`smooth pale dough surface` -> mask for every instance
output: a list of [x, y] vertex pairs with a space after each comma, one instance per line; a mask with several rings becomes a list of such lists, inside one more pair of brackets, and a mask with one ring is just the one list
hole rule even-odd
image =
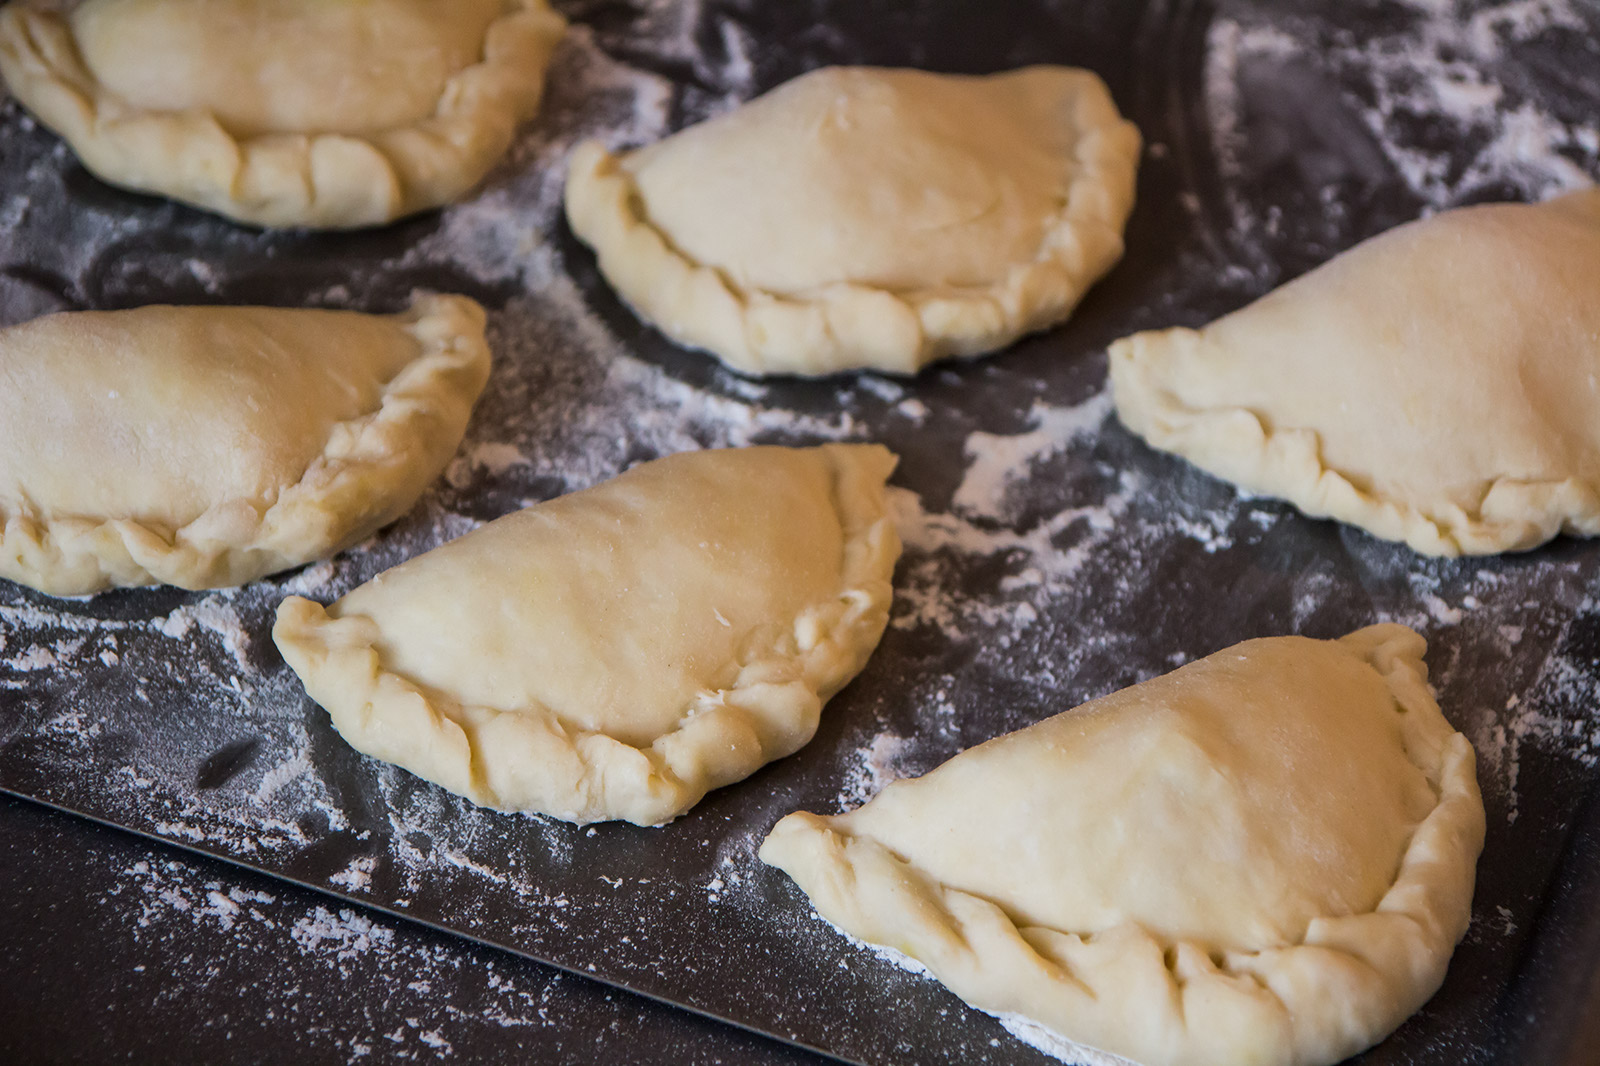
[[640, 465], [610, 481], [509, 515], [379, 576], [326, 608], [297, 596], [281, 604], [273, 637], [287, 660], [351, 745], [496, 809], [535, 811], [580, 823], [612, 819], [658, 825], [684, 813], [705, 794], [799, 748], [813, 736], [823, 703], [862, 669], [886, 626], [899, 543], [885, 508], [883, 487], [896, 459], [880, 445], [830, 445], [808, 449], [765, 447], [680, 454]]
[[466, 297], [419, 294], [401, 315], [246, 307], [146, 307], [127, 311], [58, 313], [0, 331], [0, 575], [57, 595], [83, 594], [115, 586], [169, 583], [191, 589], [232, 585], [331, 554], [369, 535], [408, 510], [454, 454], [490, 368], [483, 309]]
[[508, 149], [515, 127], [536, 112], [551, 54], [566, 24], [543, 0], [87, 0], [65, 15], [19, 0], [0, 10], [0, 73], [19, 100], [70, 143], [87, 168], [113, 184], [170, 196], [257, 226], [366, 227], [458, 199], [470, 190]]
[[923, 777], [891, 784], [866, 806], [839, 816], [795, 813], [778, 822], [759, 854], [797, 880], [823, 917], [856, 937], [904, 952], [974, 1006], [994, 1014], [1023, 1016], [1071, 1040], [1154, 1066], [1317, 1066], [1340, 1060], [1380, 1040], [1433, 994], [1466, 927], [1485, 821], [1469, 742], [1446, 722], [1427, 688], [1423, 638], [1401, 626], [1380, 624], [1331, 642], [1288, 636], [1250, 641], [962, 753]]
[[1432, 555], [1484, 554], [1532, 548], [1563, 532], [1590, 537], [1600, 532], [1600, 189], [1588, 188], [1539, 205], [1497, 204], [1456, 209], [1382, 234], [1206, 328], [1140, 333], [1111, 345], [1111, 381], [1120, 418], [1149, 442], [1251, 490], [1285, 498], [1313, 516], [1332, 516]]
[[1122, 255], [1122, 228], [1132, 205], [1140, 137], [1120, 116], [1100, 78], [1085, 70], [1040, 66], [987, 76], [942, 75], [905, 69], [827, 68], [806, 74], [731, 112], [634, 151], [615, 155], [594, 141], [579, 146], [570, 163], [565, 207], [575, 232], [595, 249], [604, 276], [639, 313], [681, 344], [706, 349], [743, 372], [816, 375], [863, 367], [908, 375], [938, 357], [982, 355], [1066, 318], [1083, 294]]

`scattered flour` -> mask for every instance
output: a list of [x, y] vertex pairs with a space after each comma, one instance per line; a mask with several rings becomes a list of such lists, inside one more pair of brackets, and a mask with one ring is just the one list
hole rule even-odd
[[[1327, 72], [1344, 90], [1336, 106], [1357, 114], [1383, 164], [1393, 169], [1429, 209], [1443, 209], [1469, 200], [1485, 191], [1536, 199], [1595, 181], [1600, 172], [1600, 126], [1589, 109], [1585, 120], [1563, 117], [1529, 95], [1520, 81], [1503, 77], [1518, 48], [1563, 34], [1587, 42], [1593, 28], [1568, 0], [1511, 0], [1470, 4], [1455, 0], [1398, 0], [1388, 32], [1355, 32], [1341, 28], [1336, 17], [1322, 21], [1261, 5], [1253, 15], [1218, 19], [1209, 30], [1205, 84], [1212, 131], [1224, 173], [1237, 177], [1246, 171], [1248, 80], [1252, 69], [1272, 71], [1295, 66]], [[1301, 115], [1300, 122], [1339, 125], [1342, 110]]]
[[[890, 437], [953, 473], [890, 492], [905, 549], [885, 657], [912, 677], [872, 733], [848, 737], [838, 806], [859, 806], [887, 784], [981, 740], [1210, 651], [1237, 620], [1236, 640], [1268, 628], [1327, 636], [1326, 617], [1388, 618], [1419, 626], [1436, 644], [1430, 659], [1442, 702], [1478, 746], [1486, 795], [1515, 824], [1522, 762], [1531, 751], [1586, 769], [1600, 757], [1595, 666], [1562, 642], [1600, 606], [1584, 599], [1594, 568], [1543, 558], [1496, 563], [1474, 572], [1354, 538], [1326, 538], [1328, 564], [1277, 550], [1291, 531], [1327, 529], [1166, 466], [1161, 479], [1108, 418], [1108, 393], [1058, 390], [1030, 402], [1022, 432], [998, 433], [917, 397], [927, 379], [906, 383], [865, 375], [836, 384], [835, 402], [694, 362], [691, 372], [637, 353], [575, 275], [575, 252], [561, 239], [560, 196], [566, 153], [587, 136], [614, 146], [642, 144], [689, 117], [720, 112], [752, 93], [755, 76], [745, 29], [694, 4], [654, 0], [626, 35], [578, 27], [558, 55], [545, 110], [477, 198], [442, 212], [437, 229], [380, 264], [379, 274], [436, 269], [508, 295], [490, 318], [497, 365], [458, 460], [412, 515], [351, 553], [243, 589], [193, 594], [162, 590], [67, 602], [0, 590], [0, 689], [26, 709], [4, 727], [48, 737], [51, 766], [77, 800], [111, 818], [263, 867], [346, 832], [362, 854], [326, 877], [327, 887], [397, 905], [441, 884], [514, 896], [532, 924], [559, 930], [581, 898], [564, 883], [578, 833], [542, 818], [516, 820], [518, 852], [496, 867], [508, 823], [395, 769], [351, 757], [278, 659], [269, 637], [272, 609], [289, 593], [329, 600], [378, 572], [520, 505], [595, 483], [653, 455], [701, 447]], [[1407, 0], [1393, 33], [1355, 40], [1292, 12], [1218, 19], [1207, 38], [1206, 101], [1225, 180], [1246, 179], [1246, 72], [1263, 64], [1317, 66], [1364, 90], [1342, 100], [1374, 142], [1373, 173], [1393, 169], [1426, 209], [1444, 208], [1492, 186], [1541, 197], [1596, 173], [1600, 136], [1592, 117], [1561, 117], [1498, 76], [1512, 46], [1583, 25], [1571, 5], [1555, 0], [1471, 6]], [[400, 946], [386, 923], [335, 907], [284, 915], [270, 897], [193, 890], [151, 863], [128, 872], [146, 901], [142, 924], [154, 930], [203, 921], [247, 936], [252, 925], [292, 928], [297, 948], [335, 968], [365, 955], [423, 977], [441, 958]], [[112, 274], [99, 259], [136, 244], [141, 221], [100, 212], [56, 245], [53, 269], [70, 279]], [[754, 907], [755, 836], [735, 832], [697, 871], [691, 895], [712, 904]], [[351, 1055], [385, 1047], [394, 1033], [448, 1053], [448, 1034], [423, 1018], [352, 1038]], [[45, 311], [38, 291], [0, 285], [0, 322]], [[511, 991], [490, 1006], [510, 1025], [540, 1025], [537, 1005]], [[330, 304], [358, 301], [367, 279], [347, 276], [312, 294]], [[209, 292], [232, 292], [226, 271], [199, 260], [182, 267]], [[1471, 655], [1518, 665], [1480, 693]], [[68, 160], [60, 149], [37, 163], [41, 201]], [[17, 222], [19, 197], [0, 196], [0, 225]], [[667, 74], [688, 64], [695, 86], [679, 92]], [[1249, 214], [1248, 237], [1274, 224]]]
[[[195, 941], [196, 933], [226, 933], [237, 951], [258, 953], [288, 949], [344, 980], [374, 981], [380, 991], [365, 1013], [365, 1027], [335, 1031], [326, 1025], [321, 1001], [295, 982], [270, 991], [270, 995], [303, 1022], [309, 1043], [336, 1042], [350, 1059], [360, 1058], [382, 1045], [397, 1057], [435, 1059], [452, 1056], [451, 1032], [483, 1024], [505, 1028], [539, 1027], [549, 1021], [571, 980], [537, 968], [474, 957], [386, 919], [350, 909], [295, 903], [280, 895], [205, 880], [184, 860], [147, 860], [122, 868], [108, 896], [130, 895], [138, 904], [132, 932], [136, 940], [158, 938], [178, 946], [214, 942], [214, 937]], [[188, 980], [204, 982], [228, 977], [233, 964], [227, 956], [199, 950], [186, 957]], [[458, 994], [446, 1000], [435, 993], [439, 987], [454, 987]]]
[[1023, 1042], [1063, 1062], [1079, 1066], [1139, 1066], [1131, 1060], [1075, 1042], [1020, 1014], [1003, 1013], [994, 1015], [1009, 1032]]
[[1062, 408], [1036, 402], [1029, 418], [1035, 428], [1021, 434], [1004, 437], [976, 430], [968, 436], [964, 451], [970, 463], [951, 501], [957, 511], [997, 517], [1002, 514], [1007, 494], [1017, 487], [1027, 485], [1032, 463], [1057, 455], [1074, 441], [1098, 430], [1113, 409], [1109, 390], [1104, 390], [1078, 406]]
[[291, 933], [293, 939], [305, 952], [328, 954], [340, 962], [348, 962], [371, 951], [388, 949], [394, 941], [394, 930], [365, 914], [342, 908], [336, 913], [318, 905], [311, 913], [295, 920]]
[[350, 892], [364, 891], [369, 888], [373, 871], [377, 864], [377, 858], [370, 856], [358, 856], [350, 861], [346, 868], [328, 879], [330, 883]]
[[[997, 1019], [1010, 1033], [1029, 1045], [1071, 1066], [1139, 1066], [1130, 1060], [1077, 1043], [1020, 1014], [986, 1012]], [[847, 932], [813, 911], [818, 920], [825, 922], [837, 933], [857, 948], [863, 950], [912, 974], [932, 980], [938, 980], [921, 962], [892, 947], [862, 940]]]
[[857, 761], [850, 769], [844, 785], [839, 795], [840, 806], [845, 809], [857, 807], [871, 799], [888, 784], [907, 775], [899, 768], [898, 761], [909, 747], [907, 739], [890, 732], [877, 734], [866, 746], [855, 753]]
[[218, 639], [240, 669], [246, 671], [252, 669], [249, 657], [251, 637], [244, 625], [238, 612], [228, 601], [225, 593], [174, 610], [164, 619], [152, 623], [155, 629], [164, 636], [177, 640], [185, 640], [195, 626]]

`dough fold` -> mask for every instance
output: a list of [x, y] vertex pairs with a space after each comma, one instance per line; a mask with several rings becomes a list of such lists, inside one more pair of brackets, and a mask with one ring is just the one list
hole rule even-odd
[[350, 745], [495, 809], [538, 812], [580, 823], [620, 818], [641, 825], [661, 824], [683, 814], [710, 790], [743, 778], [768, 761], [790, 754], [812, 738], [824, 702], [861, 670], [885, 629], [899, 543], [882, 497], [895, 458], [879, 445], [829, 445], [808, 449], [765, 447], [680, 454], [640, 465], [609, 482], [514, 513], [381, 575], [327, 608], [297, 596], [281, 604], [273, 636], [286, 659]]
[[[22, 104], [67, 141], [87, 168], [111, 184], [174, 198], [255, 226], [345, 229], [377, 225], [463, 197], [508, 149], [516, 126], [536, 113], [550, 56], [565, 31], [565, 21], [542, 0], [474, 0], [461, 11], [411, 0], [376, 0], [360, 5], [309, 0], [88, 0], [68, 16], [17, 1], [0, 10], [0, 73]], [[416, 48], [431, 64], [427, 72], [381, 61], [385, 33], [416, 36], [431, 20], [476, 18], [478, 7], [488, 11], [480, 41], [465, 66]], [[420, 110], [395, 104], [431, 74], [440, 80], [436, 99]], [[126, 91], [108, 86], [84, 53], [80, 32], [92, 31], [95, 59]], [[234, 59], [231, 68], [183, 83], [184, 71], [218, 65], [212, 51]], [[302, 127], [257, 129], [250, 119], [270, 125], [278, 113], [304, 114]], [[178, 31], [193, 54], [172, 56], [157, 46]], [[328, 83], [307, 88], [296, 81], [302, 60]], [[296, 23], [327, 21], [327, 33], [308, 33]], [[341, 68], [339, 48], [366, 48]], [[166, 104], [154, 107], [127, 97], [128, 91]], [[319, 91], [329, 122], [315, 122]], [[346, 95], [361, 100], [370, 114], [341, 100]], [[250, 117], [218, 115], [225, 108]]]
[[1075, 1042], [1157, 1066], [1326, 1066], [1381, 1040], [1433, 994], [1469, 921], [1475, 868], [1485, 829], [1471, 745], [1444, 720], [1426, 685], [1425, 642], [1406, 627], [1379, 624], [1330, 642], [1285, 637], [1251, 641], [965, 752], [922, 778], [892, 784], [861, 809], [831, 818], [796, 812], [778, 822], [759, 855], [794, 878], [823, 917], [846, 932], [913, 957], [968, 1003], [993, 1014], [1019, 1014]]
[[818, 376], [857, 368], [909, 375], [939, 357], [983, 355], [1065, 319], [1086, 291], [1123, 254], [1122, 230], [1132, 204], [1140, 135], [1119, 114], [1102, 81], [1087, 70], [1033, 67], [982, 77], [870, 68], [826, 68], [802, 76], [736, 110], [638, 150], [616, 155], [594, 141], [578, 146], [569, 165], [565, 210], [575, 233], [596, 250], [601, 272], [638, 313], [677, 342], [707, 350], [744, 373]]
[[1141, 332], [1110, 347], [1110, 378], [1121, 421], [1145, 439], [1247, 489], [1287, 499], [1309, 515], [1334, 517], [1431, 555], [1484, 554], [1531, 549], [1563, 532], [1587, 537], [1600, 533], [1600, 189], [1589, 188], [1539, 205], [1497, 204], [1456, 209], [1382, 234], [1203, 329]]
[[406, 512], [453, 456], [490, 370], [483, 308], [463, 296], [417, 294], [405, 314], [379, 317], [352, 312], [263, 308], [153, 306], [126, 311], [58, 313], [0, 331], [0, 551], [0, 575], [58, 596], [85, 594], [116, 586], [167, 583], [192, 589], [234, 585], [331, 554], [359, 541]]

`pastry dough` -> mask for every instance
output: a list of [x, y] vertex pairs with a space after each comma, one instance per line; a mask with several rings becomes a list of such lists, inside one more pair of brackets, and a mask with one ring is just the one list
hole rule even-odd
[[1589, 188], [1537, 206], [1502, 204], [1457, 209], [1383, 234], [1202, 330], [1177, 329], [1133, 335], [1111, 346], [1111, 381], [1120, 418], [1143, 438], [1247, 489], [1286, 498], [1311, 516], [1331, 516], [1434, 555], [1482, 554], [1531, 548], [1562, 532], [1590, 536], [1600, 533], [1600, 189]]
[[462, 296], [418, 295], [406, 314], [382, 317], [339, 311], [157, 306], [125, 311], [58, 313], [0, 332], [0, 575], [60, 596], [160, 581], [193, 589], [236, 584], [336, 552], [404, 513], [453, 456], [490, 369], [482, 308]]
[[591, 141], [576, 149], [570, 165], [565, 204], [574, 232], [597, 250], [601, 271], [640, 314], [680, 343], [709, 350], [742, 372], [821, 375], [860, 367], [909, 374], [936, 358], [985, 354], [1066, 318], [1083, 294], [1122, 254], [1122, 228], [1132, 205], [1140, 136], [1119, 114], [1102, 81], [1089, 71], [1042, 66], [982, 77], [870, 68], [827, 68], [809, 73], [730, 113], [620, 156]]
[[822, 916], [854, 936], [909, 954], [970, 1004], [995, 1014], [1019, 1014], [1077, 1042], [1156, 1066], [1316, 1066], [1341, 1060], [1381, 1039], [1433, 994], [1468, 923], [1475, 868], [1485, 828], [1472, 747], [1442, 716], [1427, 687], [1423, 639], [1402, 626], [1380, 624], [1331, 642], [1289, 637], [1250, 641], [967, 751], [921, 778], [892, 784], [866, 806], [836, 817], [791, 814], [776, 825], [759, 854], [794, 877]]
[[381, 575], [327, 608], [297, 596], [282, 603], [273, 635], [280, 649], [346, 740], [363, 753], [398, 764], [484, 806], [540, 812], [579, 823], [617, 818], [648, 826], [677, 818], [707, 793], [797, 749], [812, 738], [823, 703], [862, 668], [885, 628], [899, 542], [885, 510], [884, 484], [896, 460], [881, 446], [830, 445], [809, 449], [766, 447], [682, 454], [641, 465], [611, 481], [507, 516]]
[[566, 24], [543, 0], [87, 0], [64, 16], [18, 0], [0, 12], [0, 72], [18, 99], [70, 143], [86, 167], [110, 183], [169, 196], [255, 225], [345, 228], [375, 225], [462, 197], [506, 151], [516, 125], [536, 112], [551, 54]]

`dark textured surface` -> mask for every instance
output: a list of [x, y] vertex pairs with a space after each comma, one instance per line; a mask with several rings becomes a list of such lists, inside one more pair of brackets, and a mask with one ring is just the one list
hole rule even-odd
[[[381, 950], [345, 943], [340, 951], [305, 947], [309, 935], [330, 902], [325, 896], [15, 799], [0, 796], [0, 1061], [9, 1063], [322, 1062], [351, 1058], [430, 1061], [445, 1053], [473, 1061], [800, 1065], [823, 1061], [797, 1049], [407, 922], [345, 923], [338, 927], [381, 943]], [[245, 914], [233, 914], [210, 903], [211, 894], [241, 899]], [[210, 905], [214, 912], [198, 918], [192, 912]]]
[[[260, 234], [99, 184], [10, 103], [0, 113], [0, 313], [7, 322], [58, 307], [116, 307], [156, 300], [393, 308], [417, 284], [464, 291], [489, 303], [498, 364], [467, 443], [513, 445], [526, 461], [457, 470], [401, 525], [342, 557], [308, 591], [325, 599], [464, 527], [677, 447], [761, 440], [881, 438], [904, 456], [894, 483], [917, 493], [936, 534], [909, 536], [894, 624], [864, 675], [830, 704], [815, 742], [658, 831], [611, 824], [590, 829], [486, 813], [349, 751], [300, 692], [267, 638], [271, 609], [299, 577], [262, 582], [234, 595], [138, 589], [64, 604], [0, 583], [7, 664], [0, 672], [1, 787], [862, 1062], [1046, 1062], [938, 987], [852, 947], [815, 919], [794, 886], [752, 856], [762, 833], [790, 809], [837, 810], [875, 739], [895, 739], [895, 773], [921, 772], [964, 747], [1248, 637], [1293, 631], [1328, 637], [1385, 617], [1420, 627], [1445, 712], [1479, 744], [1490, 827], [1471, 929], [1437, 998], [1362, 1062], [1415, 1064], [1583, 1062], [1593, 1028], [1595, 697], [1600, 687], [1596, 544], [1563, 542], [1523, 557], [1435, 561], [1232, 490], [1137, 443], [1113, 421], [1039, 451], [1002, 505], [976, 513], [955, 501], [977, 431], [1011, 439], [1054, 412], [1093, 403], [1104, 379], [1104, 343], [1136, 328], [1204, 321], [1440, 199], [1402, 177], [1372, 130], [1361, 71], [1337, 60], [1348, 38], [1405, 31], [1418, 12], [1397, 4], [1344, 5], [1337, 20], [1315, 5], [1149, 3], [803, 3], [754, 7], [710, 0], [683, 50], [664, 46], [639, 6], [607, 1], [564, 5], [602, 52], [674, 83], [669, 120], [680, 123], [824, 62], [877, 62], [976, 72], [1050, 60], [1099, 71], [1148, 142], [1126, 258], [1067, 325], [986, 362], [935, 369], [904, 387], [870, 378], [754, 386], [664, 342], [619, 305], [553, 211], [541, 175], [559, 161], [562, 135], [608, 127], [574, 101], [586, 66], [557, 65], [547, 136], [535, 129], [484, 196], [534, 216], [552, 267], [491, 269], [461, 251], [448, 212], [357, 235]], [[142, 965], [170, 975], [106, 981], [131, 1016], [70, 1024], [60, 1004], [100, 987], [75, 975], [91, 949], [75, 928], [129, 921], [120, 896], [87, 886], [146, 845], [92, 836], [64, 859], [40, 854], [51, 823], [13, 807], [6, 812], [7, 929], [55, 928], [50, 944], [7, 938], [14, 963], [39, 975], [4, 992], [27, 1058], [60, 1043], [80, 1060], [125, 1041], [156, 1060], [168, 1032], [197, 1060], [225, 1049], [188, 1004], [235, 996], [281, 962], [283, 943], [201, 936], [192, 949], [162, 939]], [[694, 1053], [757, 1062], [787, 1054], [528, 967], [524, 981], [559, 983], [568, 1004], [529, 1048], [568, 1061], [691, 1061]], [[1593, 42], [1568, 28], [1502, 50], [1491, 69], [1510, 109], [1531, 100], [1559, 115], [1592, 98]], [[1220, 18], [1281, 33], [1329, 58], [1308, 63], [1252, 53], [1232, 71], [1243, 129], [1224, 169], [1205, 89], [1211, 27]], [[381, 1027], [372, 1015], [407, 1010], [376, 990], [382, 974], [339, 984], [353, 1013], [249, 1020], [269, 1059], [337, 1057], [352, 1046], [318, 1033]], [[454, 939], [397, 925], [395, 934], [451, 956], [458, 996], [504, 958]], [[470, 1059], [518, 1046], [488, 1022], [491, 1003], [452, 1019]], [[619, 405], [609, 357], [586, 329], [639, 356], [640, 409]], [[1545, 191], [1535, 182], [1449, 186], [1458, 200]], [[239, 976], [196, 983], [184, 967], [232, 951]], [[749, 83], [732, 79], [731, 39], [750, 42]], [[571, 284], [592, 316], [574, 324], [559, 296]], [[56, 669], [17, 668], [30, 647], [50, 650]], [[577, 1034], [616, 1032], [635, 1035], [589, 1049]], [[198, 865], [174, 879], [248, 878]], [[51, 910], [43, 903], [82, 878], [85, 892]], [[303, 912], [313, 897], [274, 887]]]

